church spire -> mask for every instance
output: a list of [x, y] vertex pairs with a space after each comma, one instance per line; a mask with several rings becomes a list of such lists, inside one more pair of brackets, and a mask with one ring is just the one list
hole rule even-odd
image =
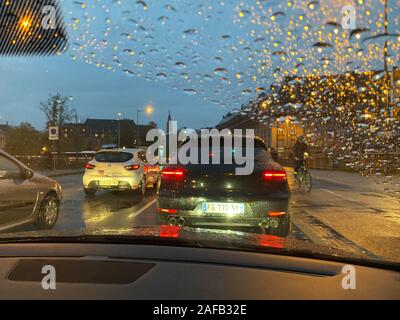
[[172, 121], [171, 111], [169, 108], [168, 120], [169, 121], [167, 122]]

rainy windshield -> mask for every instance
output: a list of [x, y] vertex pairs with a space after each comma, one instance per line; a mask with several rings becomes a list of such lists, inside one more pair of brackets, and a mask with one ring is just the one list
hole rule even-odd
[[320, 252], [342, 258], [357, 255], [368, 261], [400, 262], [400, 7], [398, 0], [290, 0], [250, 1], [180, 0], [12, 1], [0, 0], [0, 239], [10, 242], [13, 238], [97, 234], [153, 236], [162, 245], [165, 238], [200, 239], [206, 247], [209, 239], [218, 239], [219, 247], [232, 247], [231, 236], [235, 235], [237, 248], [244, 246], [259, 250]]

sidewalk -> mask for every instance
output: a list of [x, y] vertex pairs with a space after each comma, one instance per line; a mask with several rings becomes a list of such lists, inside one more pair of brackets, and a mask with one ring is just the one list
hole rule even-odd
[[36, 171], [34, 172], [48, 177], [56, 177], [65, 176], [69, 175], [80, 174], [84, 172], [84, 169], [83, 169], [77, 168], [79, 169], [58, 169], [54, 172], [53, 170], [42, 170]]

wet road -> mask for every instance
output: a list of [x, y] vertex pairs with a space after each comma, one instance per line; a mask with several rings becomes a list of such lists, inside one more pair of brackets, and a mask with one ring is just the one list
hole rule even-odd
[[[313, 191], [309, 194], [303, 194], [293, 193], [291, 201], [291, 210], [292, 224], [290, 233], [288, 237], [337, 248], [351, 252], [365, 253], [373, 257], [381, 257], [392, 260], [400, 261], [400, 200], [374, 190], [370, 191], [367, 186], [352, 178], [335, 181], [335, 177], [324, 176], [324, 172], [314, 171], [313, 175], [314, 181]], [[81, 186], [81, 174], [57, 178], [63, 187], [64, 201], [55, 230], [65, 231], [89, 228], [125, 228], [151, 226], [156, 224], [156, 214], [155, 189], [149, 189], [144, 200], [140, 202], [138, 197], [128, 192], [99, 192], [93, 197], [86, 197]], [[290, 172], [288, 182], [293, 183]]]

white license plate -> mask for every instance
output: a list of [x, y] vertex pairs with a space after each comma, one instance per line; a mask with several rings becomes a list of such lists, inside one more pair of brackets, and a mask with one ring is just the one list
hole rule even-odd
[[105, 180], [103, 181], [99, 181], [99, 185], [102, 186], [116, 186], [118, 185], [118, 181], [109, 180]]
[[206, 202], [202, 204], [202, 211], [206, 213], [213, 213], [224, 214], [228, 215], [243, 214], [245, 211], [245, 207], [244, 203], [216, 203]]

